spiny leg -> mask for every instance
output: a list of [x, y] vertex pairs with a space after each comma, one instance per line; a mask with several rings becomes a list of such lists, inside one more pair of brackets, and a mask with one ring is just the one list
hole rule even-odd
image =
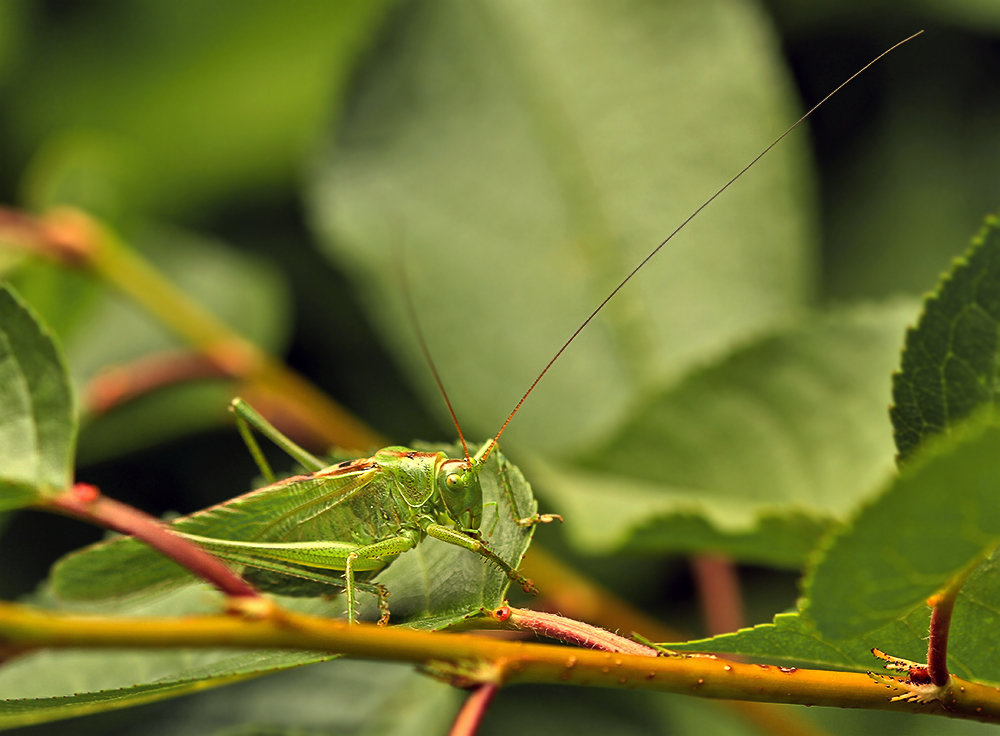
[[537, 591], [532, 581], [521, 574], [489, 548], [485, 542], [451, 528], [437, 524], [432, 524], [427, 527], [427, 534], [431, 537], [447, 543], [462, 547], [482, 556], [495, 564], [504, 572], [506, 576], [520, 585], [525, 592], [534, 595]]

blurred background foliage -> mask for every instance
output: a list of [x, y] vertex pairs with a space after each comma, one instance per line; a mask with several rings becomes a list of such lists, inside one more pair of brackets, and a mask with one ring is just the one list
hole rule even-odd
[[[282, 3], [272, 0], [89, 2], [0, 0], [0, 198], [33, 212], [55, 204], [75, 204], [115, 224], [161, 268], [243, 332], [275, 352], [393, 442], [453, 437], [392, 293], [400, 283], [394, 255], [404, 253], [415, 302], [446, 380], [452, 373], [460, 416], [476, 438], [488, 434], [565, 335], [623, 270], [793, 119], [876, 53], [921, 27], [925, 35], [860, 78], [809, 123], [809, 132], [773, 154], [785, 169], [761, 169], [759, 194], [749, 178], [734, 212], [708, 210], [702, 220], [767, 240], [795, 239], [809, 248], [769, 253], [765, 267], [776, 297], [763, 321], [772, 326], [800, 308], [926, 292], [1000, 200], [1000, 6], [991, 0], [713, 2], [711, 23], [680, 12], [681, 3], [630, 1], [607, 15], [648, 19], [644, 45], [627, 37], [612, 40], [641, 50], [619, 100], [579, 95], [577, 115], [600, 111], [608, 137], [643, 136], [644, 148], [581, 142], [604, 157], [635, 157], [624, 164], [591, 161], [597, 199], [609, 210], [627, 255], [581, 293], [546, 288], [550, 280], [579, 277], [558, 252], [530, 260], [544, 245], [520, 240], [526, 230], [553, 241], [597, 228], [578, 201], [559, 213], [536, 205], [531, 155], [518, 159], [507, 145], [522, 123], [501, 104], [479, 116], [429, 111], [411, 87], [387, 84], [414, 53], [439, 65], [438, 74], [475, 100], [484, 46], [514, 43], [500, 34], [463, 35], [459, 6], [384, 0]], [[224, 412], [231, 386], [208, 381], [157, 392], [87, 423], [82, 434], [79, 477], [151, 512], [189, 511], [245, 489], [254, 470]], [[0, 255], [9, 276], [59, 333], [80, 387], [105, 367], [172, 347], [173, 337], [83, 275]], [[542, 453], [541, 436], [579, 429], [583, 438], [558, 450], [580, 453], [625, 410], [595, 401], [602, 393], [633, 404], [644, 389], [598, 382], [630, 371], [603, 362], [607, 344], [598, 327], [586, 357], [563, 367], [511, 443]], [[747, 332], [715, 333], [692, 315], [742, 313], [739, 274], [692, 282], [680, 266], [669, 285], [669, 250], [642, 287], [659, 294], [664, 319], [691, 324], [697, 339], [666, 343], [655, 362], [659, 382], [739, 343]], [[585, 34], [627, 32], [597, 15], [594, 3], [530, 5], [482, 1], [483, 13], [523, 18], [531, 33], [505, 51], [548, 68], [573, 67], [601, 89], [601, 62], [589, 68]], [[32, 590], [56, 556], [98, 535], [72, 522], [24, 514], [0, 536], [0, 593], [7, 599]], [[684, 564], [634, 556], [588, 560], [585, 569], [644, 607], [696, 631], [699, 625]], [[794, 576], [745, 567], [750, 622], [764, 621], [795, 603]], [[466, 134], [492, 140], [495, 158], [442, 163], [465, 171], [449, 185], [406, 167], [461, 153]], [[484, 249], [475, 261], [433, 248], [441, 229]], [[468, 220], [502, 221], [496, 243], [475, 234]], [[687, 82], [687, 97], [664, 98], [663, 74]], [[399, 152], [373, 146], [388, 129], [409, 143]], [[566, 321], [541, 326], [536, 315], [566, 310]], [[555, 414], [565, 406], [559, 430], [531, 418]], [[454, 220], [432, 196], [454, 197]], [[739, 208], [758, 211], [748, 226], [735, 218]], [[633, 120], [661, 121], [662, 127], [636, 131]], [[536, 157], [564, 143], [558, 130]], [[440, 280], [442, 272], [463, 279], [463, 290]], [[708, 231], [709, 248], [733, 235]], [[678, 725], [697, 715], [674, 710]], [[688, 363], [668, 365], [678, 350]]]

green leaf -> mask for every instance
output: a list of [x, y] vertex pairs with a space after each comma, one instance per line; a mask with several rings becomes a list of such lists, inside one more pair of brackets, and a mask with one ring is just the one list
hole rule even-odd
[[[270, 663], [262, 665], [256, 653], [218, 655], [218, 653], [200, 654], [196, 658], [208, 662], [211, 654], [215, 654], [218, 661], [212, 666], [197, 668], [194, 676], [190, 676], [186, 665], [189, 658], [181, 654], [151, 655], [147, 653], [77, 653], [55, 652], [47, 655], [33, 655], [4, 668], [0, 680], [5, 692], [19, 692], [9, 687], [19, 681], [42, 684], [45, 694], [60, 687], [68, 692], [63, 695], [12, 697], [0, 701], [0, 729], [91, 714], [183, 695], [216, 686], [318, 660], [316, 656], [299, 653], [272, 656]], [[91, 684], [108, 678], [100, 674], [112, 675], [115, 681], [126, 681], [137, 674], [150, 680], [147, 684], [100, 688]], [[59, 677], [59, 673], [73, 673], [70, 678]], [[212, 676], [217, 671], [228, 674]]]
[[[400, 362], [436, 410], [444, 411], [415, 339], [400, 281], [401, 261], [433, 354], [442, 356], [443, 378], [468, 435], [491, 436], [546, 361], [613, 287], [667, 234], [795, 117], [790, 81], [778, 61], [778, 48], [754, 6], [738, 1], [630, 4], [628, 12], [599, 0], [578, 3], [435, 0], [409, 4], [397, 17], [372, 63], [364, 70], [313, 188], [312, 207], [326, 250], [353, 278], [365, 305]], [[789, 318], [806, 302], [812, 281], [811, 201], [801, 144], [783, 145], [669, 247], [657, 262], [619, 294], [547, 377], [504, 437], [507, 449], [566, 454], [606, 437], [645, 393]]]
[[221, 0], [208, 6], [143, 0], [125, 7], [109, 7], [98, 13], [72, 13], [42, 28], [8, 94], [19, 103], [6, 111], [6, 132], [15, 151], [41, 151], [27, 177], [27, 195], [33, 207], [69, 202], [104, 215], [207, 210], [212, 204], [240, 193], [259, 195], [293, 183], [301, 160], [335, 110], [346, 75], [372, 27], [382, 19], [387, 3], [367, 0], [287, 5], [258, 0]]
[[[198, 733], [219, 733], [221, 728], [242, 728], [234, 733], [317, 733], [399, 735], [445, 732], [458, 709], [463, 695], [459, 690], [421, 675], [406, 665], [341, 660], [288, 671], [240, 683], [167, 704], [147, 706], [136, 712], [130, 721], [143, 733], [163, 736]], [[0, 688], [12, 686], [23, 692], [23, 682], [44, 682], [52, 677], [59, 686], [46, 688], [47, 692], [67, 692], [62, 695], [13, 698], [0, 702], [0, 729], [108, 710], [111, 703], [119, 707], [143, 704], [140, 688], [115, 687], [74, 696], [72, 679], [77, 687], [97, 685], [100, 670], [120, 673], [114, 680], [127, 683], [127, 677], [144, 678], [156, 664], [156, 656], [91, 651], [74, 657], [65, 651], [46, 656], [32, 656], [26, 664], [15, 668], [20, 679], [2, 678]], [[197, 688], [197, 683], [183, 681], [183, 668], [177, 669], [143, 692], [147, 702]], [[91, 719], [85, 724], [93, 733], [133, 733], [121, 719], [110, 715]], [[227, 655], [233, 663], [241, 656], [250, 664], [252, 655]], [[184, 655], [163, 655], [164, 665], [170, 657], [180, 663]]]
[[0, 284], [0, 510], [26, 505], [44, 495], [66, 489], [72, 481], [72, 466], [76, 425], [73, 413], [73, 402], [62, 357], [47, 330], [41, 325], [28, 306], [10, 290]]
[[1000, 540], [1000, 507], [996, 500], [996, 460], [1000, 451], [1000, 428], [983, 421], [970, 421], [960, 429], [953, 429], [950, 436], [932, 444], [902, 471], [899, 477], [832, 539], [807, 579], [805, 612], [824, 635], [835, 640], [866, 633], [905, 614], [982, 559]]
[[956, 261], [935, 292], [925, 300], [923, 313], [917, 326], [908, 332], [900, 372], [894, 376], [892, 418], [900, 457], [905, 459], [930, 436], [948, 432], [952, 426], [981, 406], [996, 404], [1000, 398], [1000, 382], [997, 377], [996, 364], [1000, 354], [1000, 224], [995, 217], [990, 217], [967, 254]]
[[[0, 670], [0, 692], [6, 698], [0, 702], [0, 727], [6, 728], [112, 710], [173, 697], [329, 658], [313, 652], [250, 651], [224, 649], [220, 650], [131, 651], [111, 650], [78, 651], [68, 650], [42, 651], [7, 662]], [[217, 611], [216, 601], [201, 589], [189, 589], [154, 602], [119, 606], [116, 613], [130, 616], [208, 613]], [[311, 601], [300, 607], [307, 611]]]
[[923, 641], [929, 619], [929, 610], [913, 610], [909, 615], [869, 634], [836, 641], [825, 639], [800, 613], [782, 613], [774, 617], [773, 623], [759, 625], [732, 633], [681, 643], [666, 643], [666, 647], [676, 651], [705, 652], [743, 655], [763, 664], [869, 671], [878, 669], [878, 660], [870, 653], [873, 646], [900, 657], [920, 661], [926, 658], [926, 646]]
[[[704, 651], [743, 655], [764, 663], [845, 669], [864, 671], [877, 669], [878, 662], [869, 652], [874, 646], [893, 655], [919, 662], [926, 660], [926, 635], [931, 610], [922, 603], [868, 633], [832, 640], [818, 630], [800, 613], [780, 613], [771, 624], [764, 624], [729, 634], [666, 646], [679, 651]], [[1000, 562], [994, 557], [983, 564], [969, 577], [959, 594], [954, 611], [948, 645], [948, 667], [959, 677], [1000, 685], [1000, 664], [995, 655], [995, 632], [1000, 620]]]
[[[502, 604], [510, 581], [498, 568], [484, 563], [481, 557], [464, 549], [428, 538], [420, 542], [416, 548], [402, 555], [373, 579], [389, 589], [392, 621], [426, 629], [443, 627], [483, 608], [492, 608]], [[134, 539], [120, 539], [90, 547], [65, 557], [53, 568], [52, 582], [55, 593], [66, 600], [104, 601], [102, 610], [114, 610], [119, 599], [168, 590], [194, 582], [194, 578], [182, 568]], [[507, 462], [496, 450], [480, 475], [484, 498], [483, 539], [502, 557], [516, 567], [529, 545], [533, 530], [519, 525], [513, 519], [533, 514], [538, 509], [531, 490], [518, 469]], [[259, 495], [236, 498], [224, 505], [173, 522], [176, 529], [192, 534], [235, 541], [253, 541], [275, 514], [288, 514], [292, 505], [284, 501], [285, 495], [272, 494], [265, 498]], [[314, 529], [296, 531], [296, 541], [330, 538], [324, 532], [345, 524], [331, 511], [311, 519]], [[330, 597], [338, 588], [316, 586], [305, 594], [323, 595], [323, 615], [343, 616], [344, 600]], [[373, 595], [361, 594], [361, 616], [373, 619], [378, 617]], [[503, 486], [507, 485], [517, 504], [516, 513]], [[459, 447], [433, 447], [452, 453], [462, 454]], [[299, 492], [294, 485], [278, 491]], [[275, 591], [292, 593], [286, 584]]]
[[726, 359], [695, 373], [673, 388], [648, 397], [608, 446], [596, 448], [574, 465], [524, 461], [533, 480], [566, 519], [565, 528], [577, 548], [593, 555], [620, 549], [651, 552], [721, 549], [741, 559], [792, 566], [801, 564], [827, 525], [844, 517], [893, 473], [892, 450], [885, 404], [891, 369], [897, 359], [900, 336], [915, 307], [907, 300], [818, 314], [734, 352]]

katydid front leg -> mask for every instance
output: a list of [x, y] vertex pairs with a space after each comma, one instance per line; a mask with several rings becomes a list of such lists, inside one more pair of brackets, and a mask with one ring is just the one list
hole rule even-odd
[[518, 508], [516, 498], [511, 487], [506, 464], [504, 464], [500, 477], [501, 483], [508, 500], [511, 510], [513, 519], [519, 526], [526, 527], [530, 527], [539, 524], [546, 524], [556, 521], [563, 522], [562, 516], [558, 514], [541, 514], [536, 512], [531, 515], [526, 517], [522, 517]]
[[513, 581], [518, 583], [526, 593], [537, 594], [537, 590], [531, 580], [525, 577], [495, 553], [483, 542], [455, 529], [438, 524], [430, 524], [426, 529], [428, 536], [444, 542], [465, 548], [488, 559], [496, 565]]

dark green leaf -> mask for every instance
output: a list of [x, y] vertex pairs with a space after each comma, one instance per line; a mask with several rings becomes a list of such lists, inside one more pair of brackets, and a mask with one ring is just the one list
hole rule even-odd
[[[178, 736], [185, 734], [241, 734], [337, 734], [341, 736], [400, 736], [445, 732], [463, 697], [459, 690], [421, 675], [406, 665], [339, 660], [306, 668], [299, 667], [273, 676], [237, 684], [167, 704], [141, 707], [131, 720], [131, 726], [112, 713], [74, 725], [94, 733], [114, 733], [123, 736]], [[136, 705], [143, 701], [138, 697], [127, 703], [131, 688], [109, 688], [103, 692], [74, 696], [70, 688], [65, 695], [51, 699], [28, 697], [0, 702], [0, 728], [69, 717], [76, 714], [106, 710], [109, 703]], [[156, 657], [94, 651], [77, 657], [76, 686], [89, 681], [96, 683], [95, 674], [101, 668], [142, 680], [157, 665]], [[66, 666], [72, 666], [67, 652], [49, 657], [38, 656], [19, 668], [20, 681], [63, 680]], [[185, 683], [177, 670], [144, 691], [152, 701], [199, 687], [197, 679]], [[12, 678], [2, 678], [0, 686], [6, 690], [19, 684]], [[163, 655], [180, 663], [182, 655]], [[251, 657], [244, 656], [249, 674]], [[230, 655], [230, 665], [238, 660]]]
[[707, 652], [744, 655], [759, 663], [790, 666], [829, 668], [863, 671], [878, 670], [878, 662], [871, 653], [871, 648], [876, 647], [897, 656], [921, 662], [926, 656], [926, 645], [922, 638], [925, 634], [929, 618], [929, 609], [915, 610], [891, 624], [862, 636], [841, 640], [827, 640], [798, 613], [784, 613], [776, 616], [773, 623], [763, 624], [728, 634], [688, 642], [665, 644], [668, 648], [678, 651]]
[[894, 377], [892, 418], [900, 458], [907, 458], [927, 437], [947, 431], [977, 408], [998, 403], [1000, 392], [996, 366], [1000, 351], [1000, 226], [995, 218], [990, 218], [966, 255], [956, 261], [935, 292], [927, 299], [918, 325], [907, 333], [901, 369]]
[[1000, 542], [1000, 510], [996, 492], [997, 458], [1000, 454], [1000, 429], [986, 422], [970, 420], [967, 424], [953, 430], [948, 438], [931, 444], [919, 458], [905, 467], [897, 480], [858, 514], [843, 531], [832, 539], [807, 579], [805, 612], [826, 638], [839, 639], [867, 633], [905, 614], [977, 562]]
[[73, 402], [62, 357], [48, 332], [24, 303], [7, 288], [0, 284], [0, 509], [8, 509], [27, 504], [40, 495], [65, 490], [72, 481], [72, 465], [76, 425], [73, 413]]

